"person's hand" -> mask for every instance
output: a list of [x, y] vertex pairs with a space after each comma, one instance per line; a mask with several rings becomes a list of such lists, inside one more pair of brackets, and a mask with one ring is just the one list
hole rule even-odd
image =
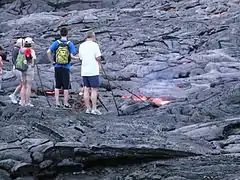
[[102, 73], [102, 67], [103, 66], [99, 65], [99, 72]]
[[23, 63], [26, 64], [27, 64], [27, 60], [24, 60]]

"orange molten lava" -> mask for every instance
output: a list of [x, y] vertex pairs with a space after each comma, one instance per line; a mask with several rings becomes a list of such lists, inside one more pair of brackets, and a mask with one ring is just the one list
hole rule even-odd
[[140, 96], [142, 97], [137, 97], [131, 98], [135, 101], [145, 101], [149, 99], [145, 96]]
[[165, 105], [171, 102], [171, 101], [164, 100], [161, 98], [150, 98], [150, 102], [151, 101], [156, 104], [159, 105]]
[[127, 99], [131, 98], [131, 96], [122, 96], [123, 99]]
[[[48, 90], [44, 92], [48, 95], [55, 95], [55, 91], [49, 90]], [[64, 91], [63, 90], [59, 90], [59, 94], [64, 94]]]
[[46, 91], [44, 92], [48, 95], [55, 95], [55, 92], [53, 91]]
[[165, 105], [171, 102], [172, 101], [165, 100], [162, 98], [152, 98], [151, 96], [151, 98], [144, 96], [135, 97], [129, 96], [122, 96], [123, 99], [130, 99], [130, 98], [134, 100], [135, 101], [139, 102], [140, 101], [146, 101], [148, 100], [152, 102], [157, 105]]

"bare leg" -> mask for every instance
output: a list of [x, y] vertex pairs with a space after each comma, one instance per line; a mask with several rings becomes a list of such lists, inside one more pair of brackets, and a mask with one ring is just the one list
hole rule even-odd
[[25, 102], [26, 98], [25, 95], [26, 97], [26, 91], [27, 87], [26, 89], [26, 84], [24, 81], [21, 91], [20, 95], [21, 93], [21, 105], [25, 105], [26, 104], [26, 100]]
[[24, 95], [24, 103], [27, 104], [27, 96], [28, 92], [27, 94], [28, 89], [27, 85], [28, 87], [27, 83], [25, 86]]
[[64, 105], [69, 105], [68, 102], [69, 94], [69, 90], [64, 90]]
[[22, 86], [20, 94], [21, 95], [21, 99], [20, 103], [21, 105], [25, 105], [26, 103], [26, 91], [27, 87], [25, 86], [27, 86], [27, 82], [26, 75], [25, 73], [22, 73]]
[[23, 80], [23, 76], [22, 72], [19, 71], [14, 69], [15, 75], [17, 78], [18, 80], [19, 78], [19, 84], [16, 88], [12, 95], [15, 96], [21, 91], [22, 87]]
[[26, 101], [25, 99], [26, 104], [29, 104], [30, 102], [31, 90], [32, 80], [28, 80], [26, 86], [26, 97], [25, 95]]
[[55, 93], [56, 105], [60, 105], [59, 98], [59, 89], [55, 88]]
[[94, 109], [94, 110], [98, 108], [96, 106], [97, 100], [98, 88], [91, 88], [91, 97], [92, 105], [92, 109]]
[[21, 81], [19, 85], [18, 85], [13, 93], [14, 97], [15, 96], [21, 91], [22, 87], [22, 83]]
[[90, 102], [90, 88], [86, 87], [84, 87], [84, 99], [85, 105], [87, 109], [91, 109]]

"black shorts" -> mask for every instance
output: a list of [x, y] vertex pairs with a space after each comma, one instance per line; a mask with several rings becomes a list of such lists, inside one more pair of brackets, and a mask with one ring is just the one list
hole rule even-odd
[[100, 82], [99, 75], [95, 75], [97, 76], [83, 76], [83, 83], [85, 87], [98, 88], [100, 87]]
[[63, 88], [65, 90], [70, 89], [70, 74], [69, 69], [64, 68], [60, 67], [56, 67], [58, 68], [55, 67], [55, 78], [56, 86], [55, 88], [57, 89], [61, 89]]

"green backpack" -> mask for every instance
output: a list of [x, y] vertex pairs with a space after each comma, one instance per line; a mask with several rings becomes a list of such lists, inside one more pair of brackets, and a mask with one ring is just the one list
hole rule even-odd
[[16, 69], [23, 72], [26, 71], [27, 71], [28, 67], [28, 65], [23, 63], [25, 62], [23, 61], [27, 60], [26, 55], [24, 50], [20, 49], [16, 60], [15, 69]]
[[58, 40], [59, 45], [56, 51], [56, 60], [55, 60], [57, 64], [59, 64], [64, 65], [69, 63], [70, 61], [70, 55], [68, 43], [69, 45], [70, 41], [69, 41], [65, 43], [61, 42], [63, 41]]

